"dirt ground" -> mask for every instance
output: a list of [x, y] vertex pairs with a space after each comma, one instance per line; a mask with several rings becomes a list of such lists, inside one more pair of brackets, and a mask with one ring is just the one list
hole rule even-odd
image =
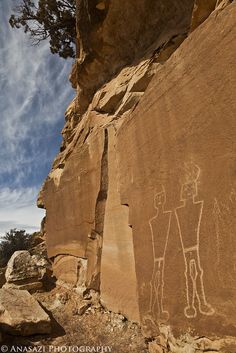
[[65, 353], [66, 352], [76, 353], [83, 352], [128, 353], [148, 353], [147, 345], [137, 324], [127, 321], [122, 315], [111, 313], [103, 308], [96, 299], [81, 300], [77, 293], [67, 289], [56, 287], [47, 291], [33, 294], [36, 298], [51, 317], [52, 323], [52, 331], [50, 335], [37, 335], [25, 338], [17, 336], [11, 336], [7, 335], [3, 336], [4, 343], [8, 348], [8, 352], [20, 352], [24, 351]]

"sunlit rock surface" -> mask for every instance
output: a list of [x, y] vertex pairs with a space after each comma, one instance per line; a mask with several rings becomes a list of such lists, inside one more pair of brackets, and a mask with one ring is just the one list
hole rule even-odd
[[236, 328], [235, 234], [236, 226], [235, 143], [236, 139], [235, 106], [235, 29], [236, 9], [235, 2], [216, 2], [206, 9], [199, 1], [169, 1], [104, 1], [96, 3], [88, 1], [88, 8], [84, 7], [85, 2], [79, 0], [77, 13], [78, 41], [78, 56], [70, 78], [78, 93], [67, 110], [62, 147], [40, 192], [38, 206], [46, 208], [46, 240], [49, 257], [54, 261], [54, 272], [60, 284], [80, 288], [82, 293], [87, 287], [98, 291], [104, 306], [141, 323], [144, 334], [148, 337], [158, 336], [160, 323], [169, 325], [178, 333], [191, 330], [197, 334], [234, 335]]
[[4, 288], [13, 288], [25, 290], [36, 290], [42, 288], [41, 275], [37, 263], [27, 250], [23, 250], [19, 251], [15, 251], [8, 262], [5, 274], [6, 282], [4, 285]]

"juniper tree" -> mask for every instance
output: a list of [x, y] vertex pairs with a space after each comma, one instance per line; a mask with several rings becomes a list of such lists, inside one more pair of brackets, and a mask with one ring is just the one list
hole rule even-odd
[[53, 54], [57, 53], [60, 56], [64, 58], [75, 56], [75, 45], [76, 31], [75, 8], [75, 0], [38, 0], [37, 2], [33, 0], [21, 0], [21, 3], [15, 7], [14, 11], [9, 20], [10, 25], [14, 28], [23, 28], [24, 32], [29, 34], [31, 38], [32, 44], [36, 45], [44, 40], [49, 39], [50, 49]]

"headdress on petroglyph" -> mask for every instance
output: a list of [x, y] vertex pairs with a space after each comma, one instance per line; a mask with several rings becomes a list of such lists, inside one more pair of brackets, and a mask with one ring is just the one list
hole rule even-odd
[[187, 162], [185, 163], [184, 164], [184, 173], [183, 184], [187, 184], [197, 182], [199, 178], [201, 170], [200, 169], [197, 165], [192, 162]]
[[[197, 196], [197, 187], [198, 181], [200, 174], [200, 169], [197, 165], [192, 162], [186, 162], [183, 167], [184, 173], [182, 181], [181, 195], [181, 199], [184, 200], [190, 196], [185, 196], [187, 195]], [[187, 190], [187, 194], [186, 192]]]

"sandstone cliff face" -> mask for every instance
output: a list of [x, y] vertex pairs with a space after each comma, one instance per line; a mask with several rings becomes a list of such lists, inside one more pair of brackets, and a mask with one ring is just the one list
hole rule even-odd
[[175, 0], [160, 1], [152, 0], [139, 0], [135, 1], [117, 0], [103, 0], [99, 1], [89, 0], [77, 0], [77, 7], [78, 58], [77, 65], [77, 76], [76, 85], [79, 89], [79, 100], [78, 104], [82, 111], [91, 100], [93, 94], [100, 86], [112, 77], [123, 67], [134, 63], [150, 53], [151, 45], [153, 50], [159, 47], [173, 36], [188, 31], [193, 5], [193, 0], [183, 0], [179, 2]]
[[108, 309], [122, 313], [132, 320], [139, 321], [146, 336], [157, 336], [159, 323], [166, 323], [179, 332], [191, 329], [200, 334], [233, 334], [235, 330], [236, 307], [235, 286], [235, 229], [236, 194], [235, 175], [235, 138], [236, 134], [234, 93], [235, 89], [235, 74], [233, 64], [235, 49], [235, 2], [226, 7], [222, 4], [210, 15], [216, 4], [214, 0], [209, 7], [199, 1], [131, 1], [105, 0], [101, 1], [77, 1], [78, 56], [70, 78], [78, 93], [67, 110], [61, 150], [39, 195], [38, 206], [46, 208], [46, 236], [49, 257], [54, 259], [54, 271], [60, 283], [76, 287], [82, 293], [88, 288], [100, 291], [101, 301]]

